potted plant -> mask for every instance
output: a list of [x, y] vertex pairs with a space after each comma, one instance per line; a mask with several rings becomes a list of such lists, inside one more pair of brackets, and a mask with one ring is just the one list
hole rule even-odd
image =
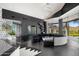
[[15, 36], [15, 32], [13, 31], [12, 31], [8, 33], [9, 35], [14, 36]]

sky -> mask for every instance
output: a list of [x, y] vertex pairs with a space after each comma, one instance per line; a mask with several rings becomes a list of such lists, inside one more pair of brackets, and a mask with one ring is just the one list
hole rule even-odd
[[74, 27], [79, 26], [79, 20], [77, 21], [75, 21], [69, 22], [69, 26], [70, 26]]

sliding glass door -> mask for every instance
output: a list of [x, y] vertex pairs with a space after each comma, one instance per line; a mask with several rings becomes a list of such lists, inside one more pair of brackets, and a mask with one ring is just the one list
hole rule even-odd
[[69, 28], [69, 34], [68, 32], [69, 36], [71, 36], [74, 38], [71, 40], [75, 40], [74, 41], [79, 43], [79, 20], [74, 20], [76, 21], [72, 21], [68, 22]]
[[72, 21], [68, 22], [69, 26], [69, 36], [79, 36], [79, 20], [74, 20], [76, 21]]

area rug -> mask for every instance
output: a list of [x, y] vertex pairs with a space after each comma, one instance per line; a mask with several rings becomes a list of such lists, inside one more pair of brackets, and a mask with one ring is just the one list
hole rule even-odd
[[25, 48], [21, 48], [20, 51], [20, 56], [36, 56], [42, 52], [38, 49], [29, 47], [27, 48], [23, 47]]

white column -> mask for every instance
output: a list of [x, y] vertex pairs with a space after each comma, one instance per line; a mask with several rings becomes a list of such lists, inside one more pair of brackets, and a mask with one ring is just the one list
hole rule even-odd
[[0, 6], [0, 21], [2, 18], [2, 8]]

